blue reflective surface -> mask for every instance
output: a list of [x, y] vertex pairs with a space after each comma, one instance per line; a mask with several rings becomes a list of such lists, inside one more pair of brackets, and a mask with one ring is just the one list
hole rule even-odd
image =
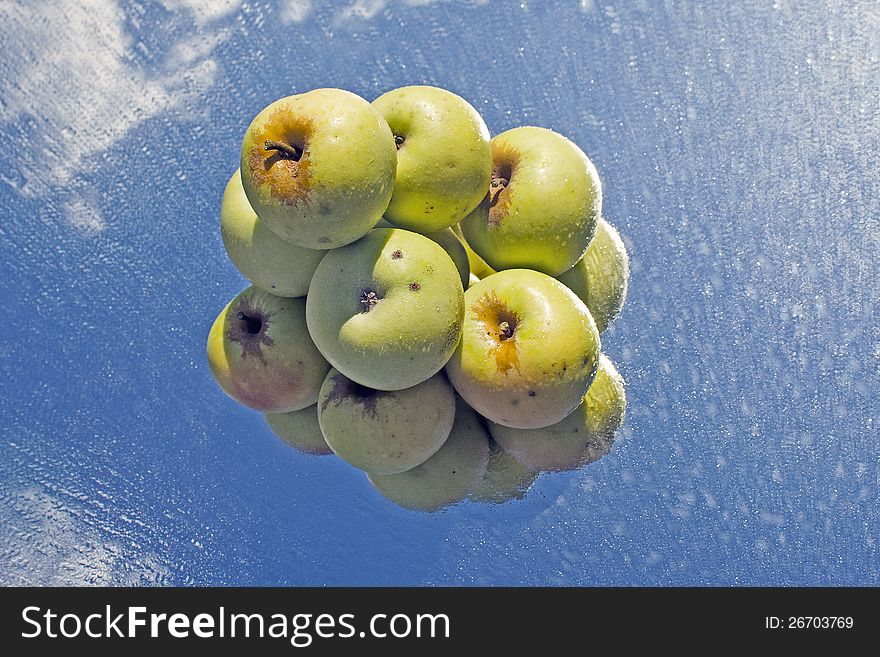
[[[880, 338], [877, 289], [880, 284], [880, 11], [872, 3], [695, 3], [390, 1], [257, 3], [172, 0], [150, 5], [101, 0], [82, 8], [48, 2], [0, 3], [0, 280], [3, 302], [0, 377], [0, 583], [9, 584], [879, 584]], [[405, 511], [384, 500], [359, 472], [334, 459], [299, 455], [273, 436], [260, 416], [223, 397], [207, 369], [203, 343], [216, 312], [246, 284], [225, 256], [218, 228], [219, 202], [249, 120], [272, 99], [319, 86], [341, 86], [371, 99], [390, 88], [413, 83], [435, 84], [457, 92], [479, 108], [493, 134], [521, 124], [545, 125], [571, 137], [589, 154], [603, 178], [605, 215], [621, 232], [633, 261], [627, 306], [602, 341], [628, 383], [628, 418], [611, 455], [581, 471], [541, 476], [525, 499], [499, 506], [466, 504], [432, 515]]]

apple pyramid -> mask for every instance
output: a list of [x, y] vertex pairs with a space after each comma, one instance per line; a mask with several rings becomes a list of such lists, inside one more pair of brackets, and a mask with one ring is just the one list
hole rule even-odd
[[518, 127], [493, 137], [473, 106], [450, 91], [431, 86], [410, 86], [389, 91], [371, 102], [342, 89], [318, 89], [276, 100], [254, 117], [243, 138], [240, 161], [222, 196], [220, 230], [229, 259], [251, 285], [227, 304], [209, 331], [207, 350], [209, 366], [221, 389], [238, 402], [263, 413], [272, 431], [294, 448], [313, 455], [333, 454], [365, 472], [377, 491], [403, 508], [431, 512], [465, 501], [499, 503], [523, 497], [540, 472], [578, 469], [608, 453], [624, 418], [626, 401], [623, 378], [601, 350], [600, 336], [623, 309], [629, 276], [628, 255], [618, 232], [602, 216], [602, 190], [596, 167], [575, 143], [544, 127]]

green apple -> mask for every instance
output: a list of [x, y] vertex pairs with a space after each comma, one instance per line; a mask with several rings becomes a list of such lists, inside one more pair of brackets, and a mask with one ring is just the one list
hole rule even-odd
[[600, 355], [598, 374], [579, 407], [559, 423], [540, 429], [514, 429], [491, 423], [489, 429], [492, 436], [501, 447], [529, 469], [545, 471], [558, 471], [575, 469], [599, 459], [610, 451], [614, 438], [614, 434], [623, 422], [626, 405], [624, 382], [614, 365], [606, 356]]
[[450, 257], [459, 273], [463, 288], [466, 289], [469, 283], [470, 277], [470, 269], [468, 257], [465, 247], [453, 231], [449, 227], [438, 231], [424, 234], [425, 236], [432, 240], [442, 247]]
[[[462, 241], [454, 231], [450, 228], [446, 228], [441, 230], [430, 233], [424, 233], [424, 236], [434, 241], [444, 249], [452, 260], [458, 270], [464, 290], [467, 288], [470, 276], [469, 256]], [[395, 226], [383, 218], [377, 225], [377, 228], [394, 228]]]
[[595, 375], [600, 345], [599, 334], [587, 307], [574, 293], [554, 278], [533, 270], [511, 269], [488, 276], [465, 292], [465, 315], [461, 341], [445, 369], [457, 392], [479, 413], [493, 422], [516, 428], [539, 428], [559, 422], [580, 403]]
[[464, 237], [459, 223], [451, 229], [458, 236], [465, 249], [468, 260], [470, 271], [480, 278], [484, 278], [496, 272], [478, 255], [473, 250], [467, 243]]
[[470, 499], [476, 502], [481, 502], [501, 504], [514, 499], [523, 499], [525, 495], [537, 477], [537, 472], [528, 469], [513, 456], [501, 449], [493, 440], [490, 444], [490, 454], [485, 472], [481, 480], [469, 495]]
[[373, 106], [387, 121], [393, 133], [397, 147], [397, 171], [393, 194], [385, 215], [389, 221], [399, 227], [423, 233], [434, 232], [453, 225], [470, 213], [482, 200], [489, 186], [492, 172], [492, 154], [488, 130], [481, 116], [470, 104], [450, 91], [430, 86], [408, 86], [389, 91], [373, 101]]
[[234, 298], [217, 317], [209, 333], [207, 344], [207, 353], [210, 369], [222, 389], [235, 400], [256, 410], [267, 412], [286, 412], [301, 409], [316, 403], [321, 385], [330, 367], [314, 344], [307, 329], [305, 300], [301, 298], [281, 298], [251, 285]]
[[590, 310], [599, 330], [601, 334], [620, 312], [626, 297], [629, 275], [629, 263], [625, 246], [616, 229], [603, 218], [598, 223], [595, 235], [583, 256], [573, 268], [556, 277], [583, 300]]
[[479, 206], [460, 223], [467, 244], [494, 269], [530, 268], [555, 276], [569, 269], [581, 258], [593, 236], [601, 210], [601, 185], [596, 169], [580, 148], [568, 139], [548, 129], [535, 127], [519, 127], [507, 131], [492, 139], [493, 177], [488, 193]]
[[297, 450], [314, 455], [327, 455], [333, 453], [323, 437], [318, 420], [317, 404], [299, 410], [283, 413], [265, 413], [264, 416], [268, 424], [274, 433], [286, 443]]
[[477, 276], [475, 274], [471, 273], [469, 277], [468, 284], [467, 288], [469, 288], [476, 284], [480, 282], [481, 279]]
[[307, 249], [282, 239], [269, 229], [253, 210], [244, 192], [239, 169], [227, 184], [222, 200], [220, 217], [222, 238], [229, 258], [241, 273], [255, 285], [278, 296], [297, 297], [306, 295], [312, 274], [326, 251]]
[[455, 413], [455, 396], [445, 376], [439, 373], [415, 386], [399, 391], [381, 391], [365, 387], [353, 381], [337, 370], [331, 369], [321, 387], [318, 405], [318, 416], [321, 429], [327, 443], [338, 456], [351, 465], [371, 473], [382, 474], [395, 474], [409, 470], [423, 463], [438, 451], [447, 439], [453, 425]]
[[377, 228], [355, 243], [329, 252], [317, 267], [309, 288], [306, 316], [310, 333], [319, 350], [334, 367], [361, 385], [382, 390], [397, 390], [413, 386], [429, 378], [441, 369], [452, 354], [460, 338], [464, 311], [462, 286], [458, 270], [442, 248], [426, 237], [408, 230]]
[[369, 480], [386, 498], [404, 508], [432, 512], [464, 500], [483, 478], [489, 455], [489, 437], [478, 415], [460, 399], [456, 398], [455, 420], [448, 438], [436, 453], [420, 465], [401, 473], [388, 475], [369, 474]]
[[366, 101], [353, 93], [338, 89], [319, 89], [276, 100], [260, 112], [247, 129], [241, 150], [241, 175], [245, 192], [255, 212], [281, 238], [311, 249], [331, 249], [355, 241], [375, 226], [387, 207], [394, 187], [397, 154], [393, 136], [384, 118]]

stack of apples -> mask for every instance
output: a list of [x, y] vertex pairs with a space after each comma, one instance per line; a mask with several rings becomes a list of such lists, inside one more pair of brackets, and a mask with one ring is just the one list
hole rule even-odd
[[371, 102], [342, 89], [319, 89], [277, 100], [260, 112], [245, 131], [239, 167], [226, 187], [221, 206], [221, 233], [230, 260], [252, 284], [227, 304], [210, 329], [207, 348], [210, 367], [221, 388], [239, 402], [264, 413], [271, 429], [289, 444], [310, 454], [334, 454], [362, 471], [385, 497], [407, 508], [433, 511], [466, 499], [493, 502], [522, 497], [539, 472], [575, 469], [607, 453], [626, 410], [623, 381], [612, 362], [600, 352], [600, 335], [622, 309], [628, 282], [628, 257], [617, 231], [601, 217], [602, 193], [596, 168], [576, 144], [548, 128], [518, 127], [492, 137], [477, 110], [459, 96], [438, 87], [412, 86], [392, 90]]

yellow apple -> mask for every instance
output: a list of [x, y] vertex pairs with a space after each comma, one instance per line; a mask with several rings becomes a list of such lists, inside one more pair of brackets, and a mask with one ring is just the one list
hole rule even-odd
[[270, 104], [253, 119], [244, 136], [241, 153], [241, 172], [244, 189], [255, 212], [280, 237], [309, 249], [332, 249], [355, 241], [376, 225], [389, 203], [394, 188], [397, 154], [393, 135], [385, 120], [367, 101], [353, 93], [339, 89], [318, 89], [283, 98]]
[[393, 195], [384, 217], [399, 227], [423, 233], [434, 232], [453, 225], [468, 214], [480, 203], [489, 186], [492, 170], [492, 156], [488, 128], [478, 112], [462, 98], [447, 90], [431, 86], [415, 85], [389, 91], [373, 101], [373, 105], [385, 118], [394, 134], [397, 147], [397, 172]]
[[574, 293], [554, 278], [533, 270], [513, 269], [492, 274], [467, 290], [464, 296], [465, 314], [461, 341], [445, 368], [457, 392], [479, 413], [493, 422], [516, 428], [537, 428], [554, 424], [566, 416], [580, 403], [596, 373], [600, 343], [598, 331], [586, 306]]
[[245, 194], [238, 169], [228, 183], [223, 196], [221, 207], [221, 234], [229, 258], [241, 273], [255, 285], [278, 296], [291, 297], [303, 296], [307, 293], [312, 274], [327, 251], [304, 248], [280, 238], [255, 214]]
[[494, 439], [502, 448], [528, 469], [546, 471], [558, 471], [575, 469], [599, 459], [610, 451], [616, 430], [622, 425], [625, 413], [626, 399], [623, 380], [612, 362], [606, 356], [600, 355], [598, 374], [579, 407], [557, 424], [539, 429], [514, 429], [491, 423], [488, 428]]
[[429, 378], [441, 369], [454, 351], [461, 335], [463, 308], [463, 291], [459, 273], [449, 256], [437, 243], [417, 233], [400, 229], [377, 228], [357, 242], [329, 252], [315, 270], [307, 298], [307, 318], [310, 334], [324, 357], [338, 370], [361, 385], [383, 390], [397, 390], [413, 386]]
[[492, 139], [493, 163], [493, 177], [487, 195], [477, 208], [459, 223], [465, 238], [472, 249], [494, 269], [529, 268], [554, 276], [568, 270], [581, 258], [593, 236], [601, 210], [601, 186], [597, 171], [589, 159], [578, 146], [558, 133], [540, 127], [518, 127], [501, 134]]
[[321, 355], [309, 335], [306, 323], [305, 300], [301, 298], [282, 298], [251, 286], [234, 298], [217, 317], [209, 333], [207, 344], [207, 353], [210, 369], [221, 388], [232, 398], [253, 409], [265, 412], [286, 412], [301, 409], [316, 403], [321, 385], [330, 366]]
[[455, 417], [455, 397], [446, 377], [440, 373], [413, 387], [396, 391], [381, 391], [365, 387], [353, 381], [334, 368], [328, 374], [321, 388], [318, 404], [319, 423], [326, 442], [339, 457], [354, 467], [376, 474], [394, 474], [406, 471], [423, 463], [439, 450], [449, 436]]
[[314, 455], [328, 455], [333, 453], [323, 437], [318, 420], [317, 405], [316, 404], [306, 408], [285, 413], [265, 413], [264, 416], [268, 424], [274, 433], [286, 443], [297, 450]]
[[593, 239], [584, 255], [573, 268], [556, 277], [582, 299], [590, 310], [598, 329], [601, 334], [620, 312], [623, 307], [627, 291], [629, 275], [629, 262], [624, 244], [615, 228], [604, 219], [600, 219]]

